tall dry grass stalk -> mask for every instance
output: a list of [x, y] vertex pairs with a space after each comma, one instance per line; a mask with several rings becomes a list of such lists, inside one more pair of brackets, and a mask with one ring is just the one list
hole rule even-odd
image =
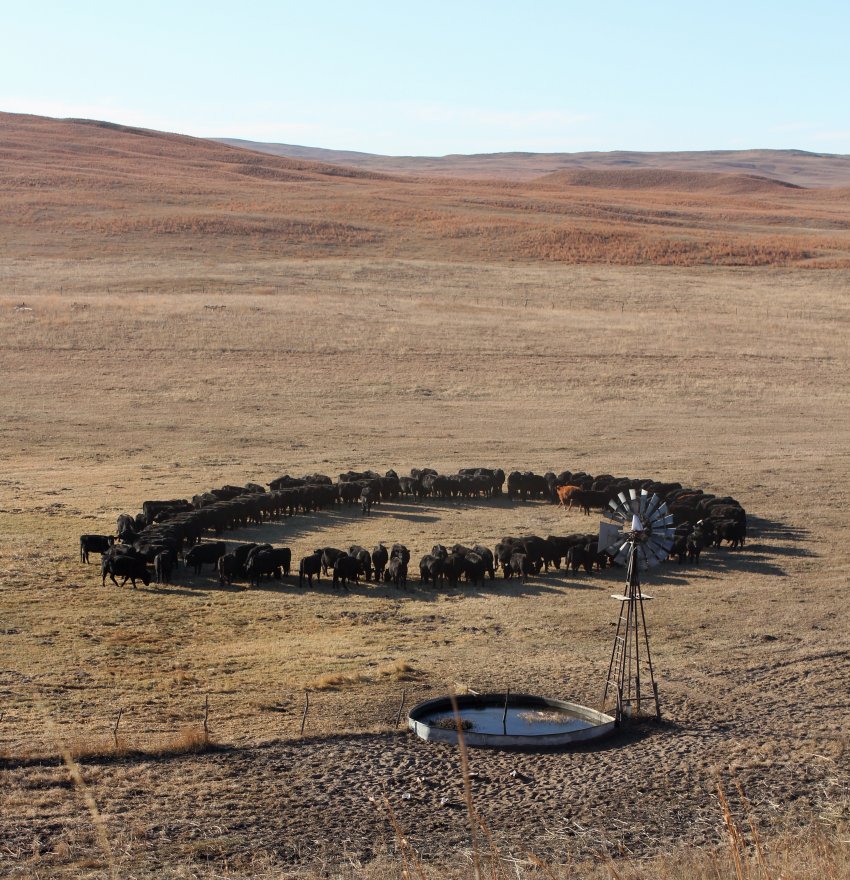
[[111, 880], [116, 880], [117, 876], [115, 861], [109, 837], [107, 825], [88, 786], [85, 781], [80, 767], [65, 747], [60, 744], [59, 748], [60, 754], [76, 790], [81, 797], [92, 820], [97, 842], [106, 860]]
[[479, 819], [473, 803], [471, 780], [467, 750], [462, 721], [454, 691], [450, 691], [450, 697], [458, 738], [458, 743], [464, 790], [464, 797], [469, 823], [474, 868], [476, 880], [481, 880], [481, 862], [478, 849], [477, 830]]
[[107, 825], [98, 807], [95, 799], [85, 780], [80, 766], [75, 759], [67, 745], [61, 738], [47, 707], [41, 702], [40, 707], [55, 742], [57, 751], [68, 772], [75, 789], [82, 799], [86, 809], [91, 818], [97, 844], [102, 852], [108, 867], [110, 880], [116, 880], [117, 876], [113, 851], [110, 842]]

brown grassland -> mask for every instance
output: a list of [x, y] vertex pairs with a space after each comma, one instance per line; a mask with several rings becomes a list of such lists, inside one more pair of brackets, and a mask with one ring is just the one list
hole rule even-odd
[[[473, 182], [381, 177], [244, 152], [190, 139], [4, 115], [0, 117], [0, 404], [0, 875], [27, 877], [401, 877], [493, 877], [843, 878], [850, 876], [850, 702], [845, 509], [850, 465], [850, 215], [846, 191], [793, 189], [766, 181], [693, 176], [658, 185]], [[98, 566], [78, 562], [78, 535], [111, 532], [118, 512], [136, 512], [144, 498], [187, 497], [208, 487], [291, 474], [427, 465], [447, 471], [472, 465], [603, 472], [669, 479], [736, 496], [751, 514], [747, 548], [707, 552], [699, 568], [666, 564], [650, 575], [649, 624], [665, 722], [640, 724], [599, 746], [544, 754], [472, 752], [465, 780], [458, 749], [415, 741], [394, 726], [398, 706], [456, 689], [527, 691], [597, 705], [607, 664], [622, 572], [548, 576], [439, 591], [362, 584], [345, 594], [284, 580], [246, 591], [182, 570], [172, 587], [102, 588]], [[403, 540], [416, 558], [437, 542], [497, 541], [502, 534], [591, 532], [598, 518], [500, 500], [381, 504], [368, 519], [345, 507], [227, 534], [228, 542], [260, 539], [291, 546], [295, 559], [317, 546]], [[300, 736], [305, 688], [312, 691], [304, 735]]]

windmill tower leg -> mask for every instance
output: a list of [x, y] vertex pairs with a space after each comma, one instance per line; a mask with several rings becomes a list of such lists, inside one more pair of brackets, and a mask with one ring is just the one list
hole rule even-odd
[[[654, 698], [656, 718], [660, 720], [661, 716], [657, 685], [654, 676], [643, 601], [652, 597], [642, 595], [640, 587], [637, 540], [633, 538], [629, 554], [625, 595], [613, 597], [621, 601], [620, 612], [602, 702], [604, 708], [610, 689], [615, 689], [617, 703], [615, 716], [619, 725], [624, 716], [641, 713], [641, 663], [646, 665]], [[645, 648], [641, 657], [641, 640]]]

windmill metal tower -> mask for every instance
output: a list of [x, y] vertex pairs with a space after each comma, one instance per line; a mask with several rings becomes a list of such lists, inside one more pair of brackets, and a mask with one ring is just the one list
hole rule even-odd
[[[627, 564], [626, 591], [611, 597], [620, 601], [620, 612], [602, 700], [603, 712], [609, 697], [616, 701], [615, 714], [618, 723], [641, 712], [641, 700], [647, 698], [641, 691], [641, 666], [646, 667], [657, 719], [661, 717], [658, 689], [654, 675], [643, 601], [653, 598], [641, 591], [639, 571], [654, 566], [668, 556], [674, 540], [673, 516], [657, 495], [631, 489], [628, 493], [622, 492], [610, 503], [606, 515], [613, 523], [600, 523], [599, 548], [614, 555], [615, 561]], [[628, 531], [623, 531], [622, 525], [629, 524]]]

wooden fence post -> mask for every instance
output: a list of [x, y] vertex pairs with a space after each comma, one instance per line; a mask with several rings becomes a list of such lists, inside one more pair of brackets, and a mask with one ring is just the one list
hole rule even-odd
[[305, 705], [303, 714], [302, 719], [300, 731], [300, 735], [303, 736], [306, 721], [309, 708], [309, 691], [305, 689]]
[[395, 722], [395, 727], [397, 728], [399, 724], [400, 720], [406, 697], [406, 689], [403, 689], [401, 701], [398, 710]]
[[118, 729], [123, 712], [123, 708], [119, 708], [115, 722], [112, 730], [115, 748], [118, 749], [119, 744], [118, 737]]

